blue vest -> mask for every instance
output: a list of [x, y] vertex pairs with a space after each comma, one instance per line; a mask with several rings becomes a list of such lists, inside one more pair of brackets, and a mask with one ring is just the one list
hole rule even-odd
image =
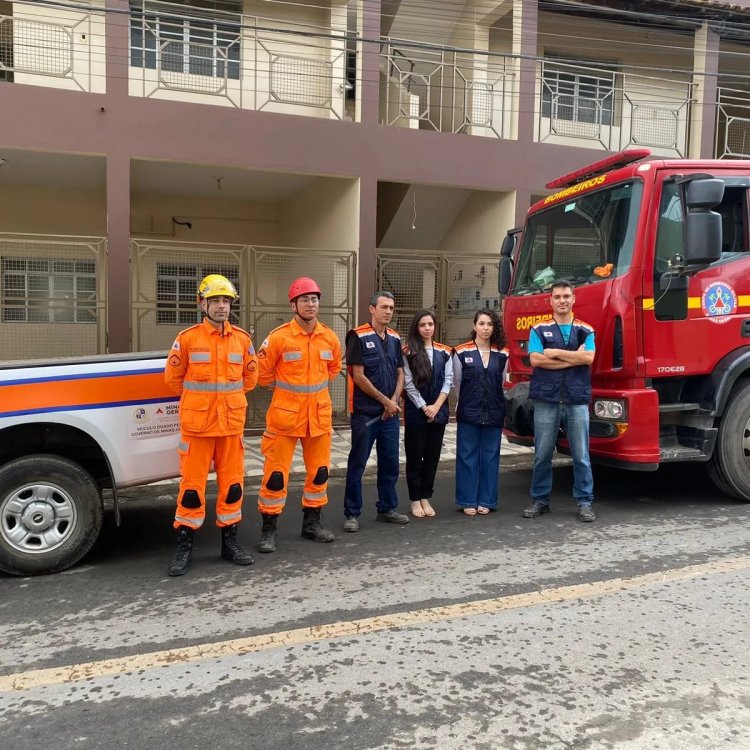
[[474, 342], [470, 341], [455, 348], [455, 353], [462, 365], [462, 372], [456, 416], [456, 421], [482, 425], [503, 427], [506, 410], [503, 383], [503, 373], [508, 356], [508, 349], [491, 348], [488, 366], [484, 368], [481, 355]]
[[[573, 405], [589, 404], [591, 399], [591, 375], [589, 366], [583, 365], [559, 370], [550, 370], [538, 367], [533, 368], [530, 385], [529, 399], [553, 403], [565, 403]], [[573, 320], [569, 341], [565, 343], [559, 326], [553, 320], [537, 324], [534, 328], [544, 348], [555, 348], [576, 351], [593, 331], [590, 325]]]
[[[384, 343], [369, 323], [349, 331], [346, 338], [347, 346], [351, 336], [357, 336], [362, 352], [364, 374], [378, 391], [391, 399], [396, 387], [397, 372], [401, 358], [401, 342], [398, 334], [394, 329], [387, 328]], [[382, 404], [364, 393], [353, 383], [350, 370], [350, 413], [378, 415], [384, 412]]]
[[[445, 366], [451, 357], [449, 348], [433, 341], [432, 360], [432, 376], [430, 381], [422, 387], [417, 390], [428, 405], [435, 403], [443, 387], [445, 376]], [[428, 424], [427, 418], [422, 410], [417, 408], [408, 396], [405, 396], [404, 422], [413, 425], [423, 425]], [[447, 424], [449, 417], [449, 406], [447, 398], [431, 424]], [[407, 356], [408, 348], [404, 348], [404, 356]]]

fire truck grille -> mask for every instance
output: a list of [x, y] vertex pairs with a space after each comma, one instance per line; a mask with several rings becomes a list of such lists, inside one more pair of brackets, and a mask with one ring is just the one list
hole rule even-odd
[[591, 437], [607, 438], [616, 436], [617, 432], [614, 424], [608, 422], [593, 420], [590, 420], [590, 428], [589, 432]]

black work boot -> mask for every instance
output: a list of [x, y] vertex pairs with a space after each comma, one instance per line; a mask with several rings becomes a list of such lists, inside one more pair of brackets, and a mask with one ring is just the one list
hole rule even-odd
[[221, 528], [222, 545], [221, 548], [221, 558], [229, 561], [236, 565], [245, 566], [251, 565], [255, 562], [251, 554], [243, 549], [236, 540], [238, 523]]
[[184, 575], [188, 570], [191, 560], [193, 544], [193, 529], [184, 526], [180, 526], [177, 531], [178, 542], [176, 550], [169, 568], [168, 575], [174, 577]]
[[334, 541], [335, 536], [331, 531], [324, 528], [321, 521], [321, 508], [303, 508], [303, 523], [301, 537], [325, 543]]
[[263, 521], [261, 538], [257, 546], [258, 551], [262, 553], [272, 553], [276, 551], [276, 532], [278, 515], [262, 514]]

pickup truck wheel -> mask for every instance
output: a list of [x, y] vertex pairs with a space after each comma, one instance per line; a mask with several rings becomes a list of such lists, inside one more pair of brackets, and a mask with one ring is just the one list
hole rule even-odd
[[57, 572], [73, 565], [89, 551], [100, 531], [103, 513], [100, 493], [88, 472], [72, 461], [53, 455], [37, 455], [16, 459], [0, 468], [0, 570], [14, 575], [32, 575]]
[[719, 424], [717, 441], [709, 466], [709, 475], [718, 489], [730, 495], [746, 501], [750, 501], [750, 380], [738, 386], [730, 397], [724, 409], [723, 415]]

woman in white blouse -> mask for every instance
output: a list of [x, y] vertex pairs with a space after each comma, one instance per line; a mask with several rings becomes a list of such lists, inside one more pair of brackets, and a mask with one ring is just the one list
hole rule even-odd
[[451, 361], [451, 348], [433, 340], [436, 323], [433, 313], [427, 309], [415, 314], [410, 325], [404, 350], [405, 399], [404, 420], [405, 425], [404, 440], [406, 459], [406, 476], [411, 505], [411, 514], [418, 518], [435, 516], [435, 511], [430, 502], [433, 492], [434, 481], [441, 452], [445, 428], [449, 415], [448, 396], [453, 382], [453, 369]]

